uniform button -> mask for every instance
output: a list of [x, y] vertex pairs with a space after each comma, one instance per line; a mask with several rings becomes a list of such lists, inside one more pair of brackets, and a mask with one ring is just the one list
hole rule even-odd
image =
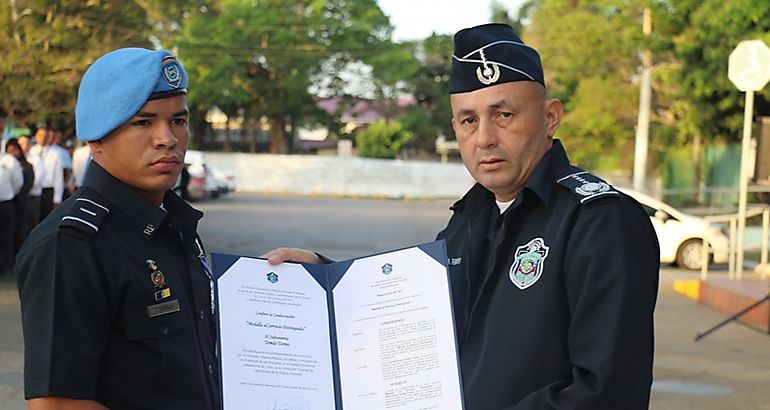
[[204, 320], [205, 318], [205, 314], [204, 310], [200, 310], [199, 316], [201, 320]]
[[161, 326], [160, 331], [160, 332], [162, 336], [166, 336], [168, 333], [168, 327], [164, 325], [165, 326]]
[[208, 371], [210, 375], [213, 374], [213, 365], [209, 364], [208, 367]]

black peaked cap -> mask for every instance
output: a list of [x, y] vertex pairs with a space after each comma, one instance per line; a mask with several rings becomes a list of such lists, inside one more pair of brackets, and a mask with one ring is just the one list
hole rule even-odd
[[454, 51], [448, 89], [450, 94], [469, 92], [486, 87], [508, 82], [521, 81], [534, 81], [545, 85], [542, 66], [539, 54], [535, 49], [523, 43], [511, 26], [504, 24], [492, 23], [464, 29], [456, 33], [454, 37]]

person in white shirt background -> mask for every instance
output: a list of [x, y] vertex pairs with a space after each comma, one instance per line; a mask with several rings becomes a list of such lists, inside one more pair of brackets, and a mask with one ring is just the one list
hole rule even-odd
[[63, 132], [59, 129], [51, 129], [51, 137], [50, 148], [56, 152], [60, 157], [60, 163], [62, 170], [62, 174], [64, 187], [62, 201], [67, 199], [74, 190], [74, 184], [70, 183], [72, 175], [73, 163], [71, 153], [62, 144]]
[[63, 167], [60, 155], [55, 148], [51, 149], [51, 144], [53, 137], [53, 133], [45, 127], [40, 127], [35, 132], [35, 137], [36, 145], [32, 148], [30, 152], [41, 157], [45, 173], [41, 181], [42, 186], [40, 216], [40, 220], [44, 219], [51, 211], [61, 203], [64, 189], [64, 184]]
[[76, 189], [82, 186], [88, 165], [91, 159], [91, 151], [88, 144], [84, 143], [74, 150], [72, 157], [72, 164], [73, 182], [75, 189]]
[[29, 216], [30, 209], [29, 198], [29, 193], [34, 181], [34, 167], [27, 161], [23, 151], [16, 138], [12, 138], [6, 141], [4, 151], [17, 159], [22, 169], [23, 181], [23, 185], [13, 199], [15, 224], [11, 227], [14, 233], [14, 244], [13, 251], [16, 255], [27, 236], [29, 232], [34, 226], [31, 222]]
[[28, 162], [33, 166], [34, 174], [33, 184], [30, 190], [28, 204], [29, 204], [28, 215], [28, 222], [30, 229], [35, 226], [41, 220], [40, 215], [41, 204], [42, 182], [45, 177], [45, 169], [42, 158], [39, 154], [32, 150], [32, 143], [29, 136], [24, 135], [19, 137], [18, 142]]
[[[23, 179], [22, 168], [18, 161], [13, 155], [5, 153], [4, 149], [0, 154], [0, 220], [3, 225], [13, 227], [15, 224], [15, 213], [13, 200], [23, 185]], [[0, 229], [0, 274], [5, 275], [10, 274], [14, 259], [14, 229]]]

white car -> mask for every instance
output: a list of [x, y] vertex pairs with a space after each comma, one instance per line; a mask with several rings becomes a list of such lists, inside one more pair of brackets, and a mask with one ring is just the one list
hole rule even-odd
[[683, 269], [697, 270], [701, 268], [704, 237], [708, 236], [711, 263], [726, 263], [728, 258], [728, 237], [721, 231], [717, 225], [709, 225], [705, 219], [684, 213], [665, 203], [639, 192], [623, 188], [617, 188], [641, 203], [650, 217], [660, 244], [660, 263], [674, 263]]
[[209, 177], [213, 180], [217, 190], [217, 194], [224, 194], [235, 191], [235, 179], [233, 174], [216, 167], [208, 167], [209, 171]]
[[204, 199], [212, 196], [211, 193], [216, 191], [216, 186], [209, 174], [208, 166], [206, 162], [205, 155], [202, 151], [194, 150], [187, 150], [185, 157], [185, 163], [189, 177], [187, 188], [190, 199], [194, 201]]

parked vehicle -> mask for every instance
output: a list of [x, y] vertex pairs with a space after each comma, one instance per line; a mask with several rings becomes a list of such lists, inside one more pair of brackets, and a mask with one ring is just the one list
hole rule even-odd
[[661, 263], [674, 263], [683, 269], [697, 270], [701, 268], [704, 238], [708, 235], [708, 243], [711, 254], [709, 259], [711, 263], [726, 263], [728, 258], [728, 238], [720, 229], [718, 225], [709, 225], [705, 219], [684, 213], [665, 203], [642, 193], [628, 189], [618, 188], [623, 192], [640, 202], [649, 216], [656, 232], [660, 245], [660, 257]]
[[209, 177], [204, 152], [196, 150], [187, 150], [185, 157], [185, 165], [189, 178], [187, 185], [187, 192], [189, 197], [184, 199], [192, 201], [198, 201], [209, 197], [212, 186]]
[[235, 191], [235, 179], [233, 174], [216, 167], [208, 167], [209, 171], [209, 175], [212, 179], [216, 188], [217, 192], [220, 194], [224, 194]]

